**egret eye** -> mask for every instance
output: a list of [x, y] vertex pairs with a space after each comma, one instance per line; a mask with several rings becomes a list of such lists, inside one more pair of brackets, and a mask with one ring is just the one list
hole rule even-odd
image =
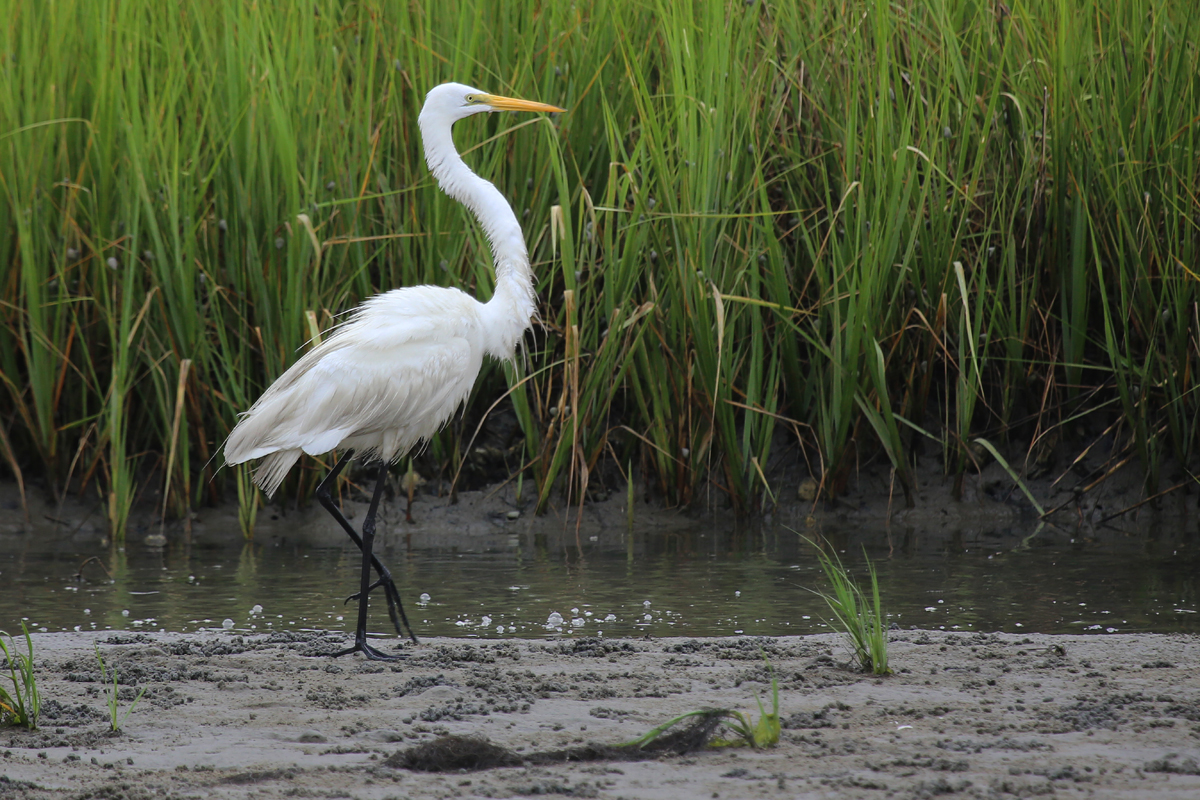
[[473, 94], [467, 94], [464, 101], [468, 104], [474, 104], [479, 102], [477, 95]]

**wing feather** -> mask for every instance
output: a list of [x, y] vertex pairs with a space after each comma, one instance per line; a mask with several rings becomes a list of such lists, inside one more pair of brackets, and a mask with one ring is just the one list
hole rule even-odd
[[411, 287], [375, 296], [359, 307], [351, 317], [277, 379], [241, 419], [224, 446], [226, 463], [235, 464], [277, 453], [282, 456], [262, 465], [260, 485], [277, 485], [301, 451], [315, 456], [343, 445], [391, 461], [438, 430], [470, 393], [482, 362], [483, 342], [477, 301], [458, 290], [435, 287]]

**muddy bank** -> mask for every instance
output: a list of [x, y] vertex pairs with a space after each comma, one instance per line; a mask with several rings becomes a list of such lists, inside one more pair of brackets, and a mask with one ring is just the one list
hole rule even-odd
[[[817, 482], [798, 464], [773, 472], [771, 503], [764, 498], [748, 513], [736, 514], [725, 494], [707, 491], [689, 509], [665, 508], [656, 500], [637, 493], [631, 510], [624, 491], [601, 492], [580, 507], [553, 500], [546, 514], [534, 515], [534, 496], [528, 487], [520, 494], [512, 481], [458, 494], [454, 503], [443, 493], [449, 485], [424, 484], [414, 496], [411, 521], [406, 520], [407, 497], [394, 474], [380, 511], [378, 536], [400, 535], [417, 550], [428, 542], [474, 550], [488, 537], [511, 534], [556, 536], [584, 542], [633, 527], [645, 535], [670, 534], [696, 525], [780, 527], [801, 532], [852, 526], [949, 535], [982, 531], [1043, 529], [1092, 537], [1156, 536], [1162, 531], [1195, 531], [1200, 524], [1200, 491], [1188, 478], [1148, 495], [1140, 471], [1130, 466], [1110, 472], [1107, 460], [1083, 459], [1064, 472], [1045, 472], [1024, 482], [1027, 495], [997, 462], [988, 463], [956, 480], [929, 458], [915, 469], [914, 507], [906, 509], [903, 494], [887, 464], [875, 459], [860, 466], [835, 500], [814, 499]], [[12, 481], [0, 481], [0, 548], [19, 546], [21, 534], [73, 545], [109, 542], [102, 502], [69, 494], [56, 503], [45, 491], [31, 490], [21, 495]], [[243, 541], [235, 502], [192, 509], [185, 519], [164, 519], [158, 491], [149, 487], [131, 513], [126, 545], [160, 547], [165, 543], [227, 543]], [[321, 546], [342, 546], [346, 535], [320, 506], [282, 495], [258, 511], [253, 537], [258, 542], [292, 541]], [[347, 488], [340, 501], [348, 519], [358, 524], [370, 499], [354, 485]], [[1038, 508], [1049, 514], [1043, 523]]]
[[[322, 657], [346, 641], [336, 634], [291, 632], [257, 636], [218, 632], [196, 634], [50, 633], [33, 637], [45, 707], [39, 731], [0, 730], [0, 794], [7, 798], [296, 797], [520, 797], [534, 795], [628, 798], [737, 797], [1021, 797], [1190, 798], [1200, 796], [1200, 639], [1194, 636], [1140, 635], [1066, 636], [944, 633], [912, 630], [892, 633], [893, 676], [879, 679], [849, 670], [840, 640], [830, 635], [779, 638], [671, 639], [426, 640], [395, 665]], [[640, 762], [600, 762], [434, 774], [397, 769], [384, 762], [398, 751], [445, 734], [477, 734], [519, 753], [585, 744], [626, 742], [676, 714], [705, 707], [729, 707], [758, 715], [755, 697], [770, 697], [764, 652], [779, 676], [783, 739], [776, 748], [760, 751], [726, 749]], [[119, 735], [111, 735], [93, 644], [121, 677], [123, 706], [144, 686], [147, 692]]]

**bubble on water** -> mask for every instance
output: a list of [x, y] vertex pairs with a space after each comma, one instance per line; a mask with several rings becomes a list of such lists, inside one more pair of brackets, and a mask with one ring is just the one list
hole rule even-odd
[[499, 634], [503, 634], [505, 630], [505, 626], [501, 624], [496, 626], [496, 632]]
[[124, 609], [121, 613], [123, 617], [128, 617], [130, 616], [130, 612], [128, 609]]
[[603, 622], [615, 622], [617, 618], [616, 618], [615, 614], [610, 613], [605, 616]]
[[734, 592], [735, 596], [736, 597], [740, 597], [741, 593], [740, 590], [738, 590]]
[[83, 611], [84, 614], [91, 614], [91, 609], [89, 608], [85, 608]]
[[652, 620], [652, 615], [648, 613], [644, 615], [643, 619], [648, 622]]
[[650, 600], [647, 600], [643, 601], [643, 606], [645, 607], [649, 607], [651, 606], [651, 602]]
[[263, 608], [260, 604], [255, 604], [251, 609], [249, 613], [253, 616], [254, 615], [259, 615], [263, 613]]
[[581, 618], [577, 617], [571, 620], [571, 625], [575, 627], [581, 627], [585, 624], [585, 620]]
[[226, 618], [222, 623], [223, 628], [227, 629], [232, 629], [234, 626], [234, 622], [231, 618]]
[[431, 596], [427, 593], [422, 593], [418, 599], [418, 604], [423, 605], [428, 604], [431, 600]]
[[488, 615], [484, 615], [481, 620], [481, 627], [490, 627], [492, 622], [492, 618]]
[[558, 628], [564, 624], [564, 618], [559, 612], [555, 611], [550, 614], [544, 626], [549, 629]]

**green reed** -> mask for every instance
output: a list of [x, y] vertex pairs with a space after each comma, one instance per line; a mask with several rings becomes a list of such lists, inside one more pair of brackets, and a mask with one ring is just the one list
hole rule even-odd
[[[31, 730], [36, 729], [42, 703], [42, 698], [36, 679], [32, 641], [26, 626], [22, 622], [22, 631], [25, 637], [26, 653], [20, 651], [17, 641], [4, 631], [0, 631], [0, 652], [3, 656], [3, 665], [0, 669], [7, 668], [13, 689], [10, 693], [4, 686], [0, 684], [0, 724], [25, 726]], [[6, 645], [3, 637], [10, 637]]]
[[853, 654], [854, 660], [863, 671], [879, 675], [891, 674], [888, 655], [888, 625], [882, 604], [876, 568], [864, 551], [870, 586], [869, 594], [854, 580], [836, 552], [828, 553], [816, 543], [804, 537], [806, 542], [816, 550], [819, 565], [831, 587], [831, 593], [816, 592], [826, 603], [834, 617], [826, 623], [843, 635]]
[[[471, 165], [499, 186], [522, 220], [538, 280], [542, 323], [515, 366], [488, 365], [462, 419], [445, 429], [417, 461], [418, 471], [450, 477], [472, 461], [464, 448], [497, 398], [520, 427], [497, 457], [535, 480], [539, 508], [633, 485], [672, 502], [762, 507], [780, 494], [772, 472], [796, 442], [829, 496], [843, 491], [857, 463], [886, 457], [910, 501], [917, 439], [930, 436], [948, 474], [972, 469], [971, 442], [983, 437], [1019, 466], [1022, 447], [1067, 421], [1091, 416], [1137, 453], [1152, 488], [1163, 455], [1187, 464], [1198, 455], [1196, 252], [1200, 238], [1196, 16], [1183, 0], [1135, 0], [1112, 10], [1097, 0], [1039, 0], [1010, 8], [983, 1], [675, 4], [652, 0], [600, 0], [583, 4], [287, 3], [0, 1], [0, 370], [9, 471], [60, 491], [101, 491], [117, 537], [137, 499], [160, 493], [167, 514], [237, 495], [250, 529], [257, 497], [213, 458], [240, 412], [339, 314], [376, 291], [426, 281], [489, 296], [493, 279], [484, 237], [462, 209], [439, 192], [424, 167], [415, 120], [427, 88], [451, 78], [568, 107], [557, 120], [497, 115], [463, 122], [455, 134]], [[311, 491], [318, 466], [307, 460], [282, 493]]]

